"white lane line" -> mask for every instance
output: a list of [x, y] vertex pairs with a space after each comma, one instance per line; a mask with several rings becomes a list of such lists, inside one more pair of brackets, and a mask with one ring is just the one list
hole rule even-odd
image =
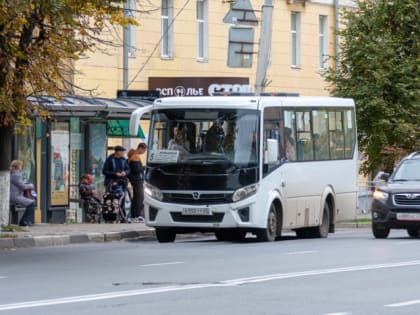
[[420, 304], [420, 300], [410, 300], [412, 301], [408, 301], [397, 303], [396, 303], [385, 305], [385, 307], [401, 307], [413, 305], [418, 304]]
[[333, 313], [328, 313], [323, 315], [350, 315], [353, 313], [345, 312], [335, 312]]
[[90, 301], [111, 299], [125, 297], [145, 295], [189, 290], [222, 287], [226, 287], [254, 283], [264, 282], [274, 280], [331, 274], [370, 270], [385, 269], [403, 267], [416, 266], [420, 265], [420, 259], [413, 261], [409, 261], [396, 263], [354, 266], [338, 268], [311, 270], [300, 272], [283, 273], [259, 276], [234, 279], [217, 282], [197, 284], [187, 285], [178, 285], [162, 287], [143, 289], [124, 291], [119, 291], [97, 294], [59, 298], [16, 303], [4, 304], [0, 305], [0, 311], [38, 307], [64, 304], [85, 302]]
[[171, 265], [182, 264], [185, 262], [179, 262], [175, 261], [175, 262], [158, 263], [149, 264], [139, 265], [142, 267], [147, 267], [162, 266]]
[[294, 252], [290, 252], [284, 253], [287, 255], [293, 255], [308, 254], [316, 253], [319, 251], [298, 251]]
[[8, 277], [5, 276], [0, 276], [0, 279], [4, 279]]

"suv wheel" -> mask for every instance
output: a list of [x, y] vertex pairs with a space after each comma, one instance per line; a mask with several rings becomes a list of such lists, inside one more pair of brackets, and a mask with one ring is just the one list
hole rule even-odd
[[415, 229], [407, 229], [407, 232], [409, 236], [415, 238], [419, 237], [420, 233], [419, 234], [419, 230]]
[[384, 227], [376, 224], [372, 224], [372, 231], [375, 238], [383, 239], [388, 237], [388, 236], [390, 232], [390, 228]]

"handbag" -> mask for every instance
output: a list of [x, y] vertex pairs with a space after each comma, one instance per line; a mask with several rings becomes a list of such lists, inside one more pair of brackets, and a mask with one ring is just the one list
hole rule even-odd
[[23, 193], [24, 197], [28, 198], [29, 199], [33, 199], [32, 194], [32, 189], [25, 189]]

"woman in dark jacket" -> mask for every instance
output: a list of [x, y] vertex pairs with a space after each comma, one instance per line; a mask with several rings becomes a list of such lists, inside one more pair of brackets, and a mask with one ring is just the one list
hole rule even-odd
[[19, 205], [25, 207], [25, 211], [19, 223], [20, 226], [32, 225], [34, 221], [35, 200], [24, 196], [24, 190], [34, 189], [34, 185], [30, 183], [25, 183], [22, 178], [21, 171], [23, 163], [19, 160], [12, 160], [10, 167], [10, 205]]
[[146, 152], [147, 146], [145, 143], [140, 143], [135, 151], [134, 149], [129, 151], [128, 156], [128, 163], [130, 170], [129, 178], [132, 188], [133, 193], [131, 203], [131, 216], [132, 222], [144, 222], [144, 207], [143, 203], [144, 199], [144, 191], [143, 187], [144, 177], [144, 168], [140, 158], [140, 156]]

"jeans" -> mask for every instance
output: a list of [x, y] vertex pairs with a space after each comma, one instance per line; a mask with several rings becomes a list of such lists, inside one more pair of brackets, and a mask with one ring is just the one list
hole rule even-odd
[[131, 202], [131, 218], [136, 218], [140, 216], [144, 216], [144, 209], [143, 203], [144, 199], [143, 182], [144, 181], [135, 181], [131, 182], [133, 193], [132, 199]]
[[35, 201], [26, 207], [23, 215], [19, 223], [19, 224], [24, 225], [33, 224], [34, 222], [34, 221], [35, 202]]

